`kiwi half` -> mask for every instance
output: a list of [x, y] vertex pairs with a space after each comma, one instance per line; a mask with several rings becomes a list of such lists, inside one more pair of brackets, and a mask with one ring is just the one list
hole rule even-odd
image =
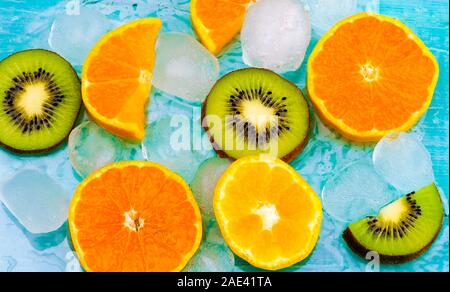
[[202, 115], [203, 126], [207, 132], [216, 151], [220, 156], [235, 159], [250, 155], [267, 154], [280, 158], [287, 162], [293, 160], [301, 151], [308, 140], [310, 124], [310, 116], [308, 104], [299, 88], [288, 80], [273, 72], [265, 69], [248, 68], [231, 72], [217, 81], [203, 104]]
[[443, 204], [435, 184], [431, 184], [396, 201], [382, 208], [377, 216], [368, 217], [353, 223], [344, 231], [343, 236], [344, 239], [353, 251], [363, 257], [370, 251], [377, 252], [380, 256], [381, 263], [401, 263], [409, 261], [416, 258], [425, 252], [430, 246], [438, 234], [441, 228], [444, 216]]
[[33, 153], [47, 151], [59, 145], [68, 136], [76, 121], [81, 107], [81, 85], [77, 74], [71, 65], [64, 59], [55, 53], [46, 50], [36, 49], [15, 53], [0, 62], [0, 144], [13, 151], [23, 153]]

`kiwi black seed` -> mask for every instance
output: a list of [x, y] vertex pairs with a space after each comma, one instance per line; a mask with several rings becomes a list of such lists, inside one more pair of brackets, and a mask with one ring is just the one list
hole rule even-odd
[[81, 85], [77, 74], [71, 65], [64, 59], [56, 53], [40, 49], [34, 49], [16, 53], [6, 58], [0, 62], [0, 144], [13, 151], [21, 153], [35, 153], [48, 151], [60, 144], [68, 136], [76, 121], [81, 107]]
[[370, 216], [353, 223], [344, 231], [343, 236], [344, 239], [352, 250], [363, 257], [370, 251], [377, 252], [380, 256], [380, 261], [384, 263], [400, 263], [409, 261], [419, 256], [428, 249], [438, 234], [442, 224], [444, 215], [443, 205], [438, 191], [434, 183], [415, 192], [408, 194], [402, 198], [382, 208], [377, 216]]
[[294, 159], [302, 150], [308, 139], [310, 123], [309, 107], [300, 89], [295, 85], [281, 76], [269, 70], [256, 68], [248, 68], [231, 72], [220, 79], [213, 88], [203, 104], [202, 117], [203, 125], [220, 156], [235, 159], [245, 156], [265, 153], [274, 155], [288, 162]]

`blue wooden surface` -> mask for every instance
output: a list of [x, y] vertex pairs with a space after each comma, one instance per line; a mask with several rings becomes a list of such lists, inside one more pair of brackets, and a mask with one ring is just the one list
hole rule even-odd
[[[413, 130], [422, 138], [425, 145], [431, 153], [436, 181], [447, 199], [449, 192], [449, 37], [449, 9], [447, 0], [380, 0], [380, 12], [400, 19], [413, 29], [431, 50], [438, 60], [440, 68], [440, 77], [431, 106], [424, 117]], [[50, 234], [42, 235], [29, 234], [2, 205], [0, 211], [0, 271], [79, 271], [78, 262], [71, 251], [66, 237], [67, 233], [66, 226]], [[0, 60], [12, 53], [23, 49], [35, 47], [48, 48], [47, 38], [50, 26], [55, 16], [63, 11], [66, 1], [58, 0], [0, 0]], [[370, 155], [374, 145], [362, 146], [337, 138], [320, 124], [316, 123], [313, 138], [306, 149], [293, 165], [312, 185], [319, 192], [328, 175], [349, 161]], [[107, 0], [91, 5], [107, 14], [119, 24], [138, 17], [151, 16], [161, 17], [164, 22], [163, 31], [180, 31], [193, 34], [189, 19], [189, 0], [180, 0], [116, 1], [121, 4], [109, 4], [115, 2]], [[340, 233], [345, 226], [336, 222], [325, 214], [320, 240], [313, 254], [308, 260], [293, 269], [301, 271], [364, 271], [367, 264], [351, 253], [340, 238]], [[31, 165], [38, 167], [58, 179], [72, 191], [79, 179], [73, 175], [64, 146], [50, 156], [27, 158], [14, 156], [0, 149], [0, 176], [5, 172]], [[441, 233], [429, 252], [417, 260], [407, 264], [395, 266], [381, 266], [382, 271], [449, 271], [448, 218], [446, 218]], [[154, 94], [150, 112], [153, 117], [157, 117], [161, 111], [178, 112], [186, 109], [168, 97], [158, 92]], [[226, 55], [220, 56], [221, 66], [221, 74], [244, 66], [237, 40]], [[298, 72], [285, 75], [303, 89], [306, 73], [303, 65]], [[245, 263], [238, 261], [239, 268], [246, 270], [250, 269]], [[138, 10], [133, 10], [131, 3], [138, 3]], [[83, 1], [92, 4], [99, 1]]]

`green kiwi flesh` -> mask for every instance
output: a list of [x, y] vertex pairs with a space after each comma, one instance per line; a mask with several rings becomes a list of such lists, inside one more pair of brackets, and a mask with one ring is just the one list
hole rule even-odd
[[426, 251], [430, 246], [439, 233], [442, 225], [444, 214], [443, 204], [435, 184], [431, 184], [415, 192], [410, 193], [403, 197], [382, 208], [377, 216], [371, 216], [350, 224], [343, 234], [344, 239], [353, 251], [364, 258], [368, 252], [373, 251], [379, 254], [381, 262], [393, 264], [406, 262], [416, 258]]
[[308, 140], [310, 124], [310, 116], [308, 104], [299, 88], [288, 80], [269, 70], [256, 68], [248, 68], [231, 72], [220, 79], [214, 86], [203, 104], [202, 115], [203, 126], [207, 132], [216, 150], [220, 156], [235, 159], [250, 155], [265, 154], [278, 157], [288, 162], [294, 159], [301, 151]]
[[13, 151], [21, 153], [35, 153], [48, 151], [62, 143], [69, 134], [77, 119], [82, 104], [81, 93], [81, 85], [77, 74], [71, 65], [64, 59], [55, 53], [40, 49], [35, 49], [15, 53], [0, 62], [0, 144]]

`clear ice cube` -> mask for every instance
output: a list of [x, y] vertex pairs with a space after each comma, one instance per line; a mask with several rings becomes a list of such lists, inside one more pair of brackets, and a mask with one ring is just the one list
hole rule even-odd
[[358, 5], [357, 0], [306, 0], [309, 7], [311, 18], [312, 29], [315, 35], [321, 36], [325, 34], [334, 24], [343, 19], [354, 14], [358, 12]]
[[164, 33], [159, 36], [156, 47], [156, 59], [153, 83], [155, 87], [170, 94], [187, 100], [192, 102], [201, 103], [206, 97], [219, 76], [219, 63], [216, 57], [213, 55], [192, 36], [186, 34], [173, 32], [171, 33]]
[[205, 234], [204, 241], [194, 257], [190, 261], [185, 269], [186, 272], [230, 272], [235, 270], [235, 258], [233, 253], [226, 243], [222, 236], [221, 232], [217, 223], [214, 219], [210, 219], [205, 225]]
[[3, 184], [0, 191], [0, 199], [7, 208], [26, 229], [32, 233], [37, 234], [48, 233], [57, 230], [64, 224], [67, 219], [71, 196], [60, 184], [47, 175], [37, 170], [29, 169], [17, 173]]
[[82, 65], [89, 52], [99, 39], [112, 28], [111, 22], [101, 13], [93, 9], [82, 7], [80, 9], [68, 10], [67, 8], [65, 13], [58, 16], [53, 23], [51, 29], [48, 41], [51, 48], [69, 61], [74, 65]]
[[303, 62], [311, 37], [310, 15], [299, 0], [261, 0], [250, 6], [246, 15], [241, 34], [242, 49], [244, 62], [249, 66], [266, 68], [281, 73], [297, 70]]
[[223, 173], [230, 164], [231, 162], [227, 159], [217, 157], [213, 157], [203, 162], [197, 171], [194, 178], [191, 183], [191, 187], [194, 194], [198, 203], [202, 213], [202, 217], [207, 220], [214, 218], [213, 205], [213, 201], [214, 191], [217, 183]]
[[234, 255], [228, 247], [219, 245], [206, 243], [202, 245], [194, 256], [190, 261], [184, 270], [186, 272], [229, 272], [234, 270]]
[[324, 210], [330, 215], [336, 219], [345, 222], [350, 222], [360, 219], [365, 216], [373, 214], [377, 214], [380, 208], [397, 198], [400, 195], [378, 174], [369, 160], [364, 159], [353, 163], [336, 172], [336, 174], [327, 180], [322, 191], [322, 197]]
[[379, 141], [374, 150], [373, 155], [373, 162], [376, 170], [384, 179], [404, 194], [417, 190], [434, 182], [434, 176], [432, 166], [431, 156], [423, 144], [418, 140], [416, 135], [412, 133], [392, 133], [387, 135]]
[[69, 137], [68, 148], [68, 152], [70, 160], [74, 169], [82, 178], [87, 176], [96, 170], [110, 163], [118, 161], [122, 158], [123, 152], [125, 148], [125, 144], [118, 138], [97, 125], [93, 122], [88, 121], [81, 124], [72, 131]]
[[[188, 183], [192, 180], [198, 168], [202, 162], [213, 155], [210, 144], [205, 134], [197, 133], [200, 136], [194, 135], [195, 130], [191, 126], [191, 122], [187, 116], [181, 115], [164, 116], [148, 125], [146, 131], [146, 136], [142, 144], [143, 157], [147, 160], [159, 163], [182, 176]], [[199, 145], [195, 142], [201, 141]]]

